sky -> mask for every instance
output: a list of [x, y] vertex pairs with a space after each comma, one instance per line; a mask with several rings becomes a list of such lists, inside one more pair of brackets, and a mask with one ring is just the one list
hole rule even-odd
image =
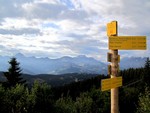
[[147, 50], [119, 50], [119, 54], [121, 55], [121, 58], [126, 57], [150, 57], [150, 46], [149, 48], [150, 41], [150, 4], [150, 0], [0, 0], [0, 55], [5, 56], [12, 56], [18, 53], [22, 53], [26, 56], [45, 57], [54, 58], [59, 58], [65, 56], [69, 56], [74, 57], [80, 55], [85, 55], [89, 57], [92, 57], [101, 61], [106, 61], [107, 57], [108, 47], [108, 39], [106, 31], [106, 25], [110, 22], [116, 20], [118, 23], [118, 36], [147, 36]]

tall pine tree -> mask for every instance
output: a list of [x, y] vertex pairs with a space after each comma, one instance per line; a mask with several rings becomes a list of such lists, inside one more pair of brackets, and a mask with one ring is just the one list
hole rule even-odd
[[9, 62], [10, 66], [8, 70], [8, 72], [4, 72], [4, 76], [5, 76], [7, 80], [6, 83], [9, 87], [14, 86], [17, 84], [23, 84], [27, 81], [23, 80], [24, 79], [20, 76], [22, 75], [21, 72], [22, 71], [19, 66], [19, 64], [21, 63], [17, 62], [16, 58], [11, 58], [11, 60]]
[[147, 58], [144, 68], [144, 75], [143, 79], [147, 86], [148, 85], [149, 87], [150, 83], [150, 62], [149, 58]]

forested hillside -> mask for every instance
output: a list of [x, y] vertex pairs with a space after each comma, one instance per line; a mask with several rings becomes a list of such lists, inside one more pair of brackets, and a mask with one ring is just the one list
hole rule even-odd
[[[64, 86], [56, 87], [52, 87], [46, 83], [40, 83], [36, 81], [35, 82], [32, 87], [28, 88], [25, 84], [17, 84], [14, 86], [7, 86], [6, 83], [2, 82], [0, 86], [0, 112], [5, 113], [109, 113], [110, 111], [110, 91], [108, 91], [102, 92], [100, 88], [101, 88], [101, 79], [106, 78], [108, 78], [108, 76], [100, 75], [95, 77], [82, 81], [75, 82]], [[119, 88], [119, 107], [120, 113], [149, 113], [150, 111], [150, 79], [149, 75], [150, 71], [150, 62], [148, 58], [147, 60], [144, 67], [145, 68], [139, 68], [135, 69], [131, 68], [120, 72], [120, 75], [123, 76], [123, 86]]]
[[[94, 77], [98, 76], [98, 74], [94, 74], [78, 73], [68, 73], [70, 74], [55, 75], [48, 74], [44, 74], [34, 75], [36, 76], [26, 74], [22, 74], [22, 77], [27, 81], [26, 84], [30, 86], [33, 85], [33, 84], [35, 80], [39, 81], [39, 83], [46, 83], [51, 86], [54, 87], [59, 86], [63, 86], [70, 83], [75, 82], [83, 81], [84, 80]], [[6, 81], [6, 77], [5, 79], [3, 72], [0, 72], [0, 81], [2, 82]]]

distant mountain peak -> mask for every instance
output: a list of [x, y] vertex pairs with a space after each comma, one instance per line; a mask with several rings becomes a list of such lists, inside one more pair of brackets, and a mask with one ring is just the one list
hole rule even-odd
[[87, 56], [85, 55], [79, 55], [76, 57], [81, 58], [87, 58]]
[[60, 58], [63, 59], [68, 59], [73, 58], [68, 56], [64, 56]]

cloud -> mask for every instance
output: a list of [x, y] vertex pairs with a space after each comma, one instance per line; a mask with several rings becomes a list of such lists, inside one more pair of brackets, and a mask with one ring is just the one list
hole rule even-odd
[[86, 55], [91, 56], [91, 54], [94, 54], [101, 53], [101, 50], [106, 51], [107, 51], [106, 44], [103, 42], [97, 41], [99, 40], [86, 39], [80, 38], [82, 39], [74, 39], [73, 41], [63, 40], [65, 41], [60, 41], [55, 44], [57, 44], [61, 46], [61, 48], [65, 48], [71, 51], [72, 51], [73, 54], [77, 54], [77, 55], [81, 54], [81, 53]]
[[31, 0], [23, 0], [17, 1], [19, 0], [12, 0], [14, 1], [10, 0], [6, 0], [8, 1], [2, 0], [0, 2], [0, 18], [9, 18], [22, 17], [24, 14], [25, 13], [22, 7], [21, 7], [24, 3], [31, 2], [33, 1]]
[[62, 20], [69, 19], [77, 21], [81, 21], [82, 18], [82, 20], [88, 16], [86, 12], [82, 10], [74, 10], [69, 8], [69, 6], [67, 6], [62, 3], [57, 2], [57, 4], [51, 3], [52, 2], [47, 3], [43, 2], [34, 2], [32, 3], [26, 3], [22, 5], [22, 9], [24, 10], [25, 14], [26, 17], [30, 19], [30, 18], [33, 19], [33, 18], [45, 20], [47, 19], [52, 20], [58, 20], [56, 21]]
[[62, 12], [60, 11], [65, 11], [66, 9], [66, 7], [62, 5], [58, 4], [44, 3], [34, 3], [30, 4], [32, 3], [28, 3], [23, 5], [23, 9], [27, 12], [26, 17], [32, 18], [47, 19], [57, 19], [59, 14]]
[[31, 34], [29, 35], [33, 34], [37, 34], [36, 35], [40, 33], [40, 30], [38, 29], [28, 28], [25, 28], [21, 29], [10, 29], [12, 30], [8, 29], [0, 29], [0, 34], [4, 34], [5, 36], [5, 34], [18, 35], [26, 35]]
[[[33, 55], [39, 57], [46, 57], [44, 56], [53, 57], [60, 57], [65, 55], [70, 56], [76, 56], [82, 54], [99, 59], [105, 60], [107, 55], [108, 47], [108, 38], [106, 34], [106, 24], [111, 21], [116, 20], [118, 21], [118, 27], [119, 35], [146, 35], [148, 39], [147, 44], [150, 45], [150, 41], [149, 39], [150, 35], [149, 28], [150, 30], [149, 22], [150, 18], [149, 14], [150, 6], [150, 0], [144, 0], [143, 1], [137, 0], [109, 0], [105, 1], [93, 0], [92, 1], [88, 0], [20, 0], [22, 1], [14, 0], [0, 0], [0, 40], [1, 38], [0, 46], [2, 46], [1, 53], [8, 54], [14, 54], [20, 52], [29, 55]], [[148, 45], [148, 50], [144, 51], [120, 51], [121, 56], [125, 56], [129, 55], [134, 56], [142, 56], [146, 55], [149, 56], [149, 51], [150, 47]]]

